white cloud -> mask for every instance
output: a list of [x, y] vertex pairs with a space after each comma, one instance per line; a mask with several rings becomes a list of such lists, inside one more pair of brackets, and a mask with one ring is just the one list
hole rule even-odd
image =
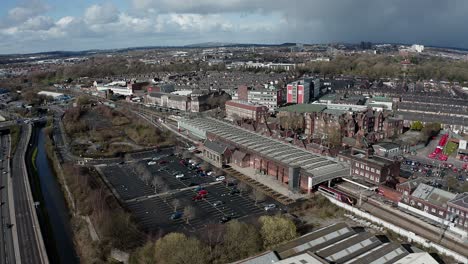
[[54, 22], [52, 18], [44, 16], [38, 16], [27, 19], [21, 26], [21, 29], [26, 30], [31, 30], [35, 31], [42, 30], [47, 30], [54, 26]]
[[219, 15], [211, 15], [189, 14], [169, 14], [168, 22], [177, 25], [180, 30], [187, 31], [195, 30], [202, 31], [222, 30], [225, 31], [230, 30], [234, 27], [231, 23], [225, 20]]
[[23, 5], [13, 8], [8, 11], [8, 20], [19, 22], [23, 22], [29, 19], [44, 13], [50, 9], [48, 5], [43, 2], [39, 0], [31, 0], [24, 2]]
[[84, 16], [84, 21], [88, 24], [92, 25], [97, 24], [106, 24], [116, 22], [119, 18], [119, 12], [117, 8], [112, 4], [110, 3], [105, 3], [107, 4], [99, 5], [97, 4], [93, 5], [86, 9]]

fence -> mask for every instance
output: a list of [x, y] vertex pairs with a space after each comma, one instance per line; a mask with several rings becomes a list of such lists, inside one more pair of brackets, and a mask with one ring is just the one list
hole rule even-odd
[[341, 202], [333, 198], [325, 196], [331, 202], [336, 205], [346, 210], [351, 212], [357, 216], [363, 218], [380, 225], [400, 235], [425, 247], [434, 249], [441, 254], [449, 256], [453, 258], [457, 261], [464, 263], [468, 263], [468, 257], [459, 254], [451, 250], [441, 246], [416, 234], [412, 232], [390, 223], [372, 215], [349, 205]]

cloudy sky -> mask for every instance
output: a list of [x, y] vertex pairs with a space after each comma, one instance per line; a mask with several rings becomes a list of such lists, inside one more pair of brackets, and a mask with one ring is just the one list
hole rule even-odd
[[307, 43], [358, 42], [362, 41], [418, 43], [429, 45], [448, 46], [468, 48], [468, 0], [462, 0], [111, 0], [107, 1], [93, 0], [0, 0], [0, 54], [33, 52], [59, 50], [74, 50], [119, 48], [141, 46], [174, 45], [182, 45], [212, 41], [236, 43], [273, 43], [294, 42]]

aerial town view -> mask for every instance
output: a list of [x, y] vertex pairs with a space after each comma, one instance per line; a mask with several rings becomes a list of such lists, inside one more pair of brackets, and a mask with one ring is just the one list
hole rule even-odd
[[274, 264], [405, 264], [468, 263], [468, 1], [459, 0], [448, 1], [302, 0], [289, 1], [237, 0], [117, 0], [111, 1], [1, 0], [0, 11], [0, 264], [154, 264]]

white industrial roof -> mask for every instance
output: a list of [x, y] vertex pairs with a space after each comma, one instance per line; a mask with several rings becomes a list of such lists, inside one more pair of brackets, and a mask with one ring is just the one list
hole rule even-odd
[[440, 263], [436, 261], [429, 253], [425, 252], [422, 252], [418, 253], [412, 253], [393, 263], [396, 264], [436, 264]]

